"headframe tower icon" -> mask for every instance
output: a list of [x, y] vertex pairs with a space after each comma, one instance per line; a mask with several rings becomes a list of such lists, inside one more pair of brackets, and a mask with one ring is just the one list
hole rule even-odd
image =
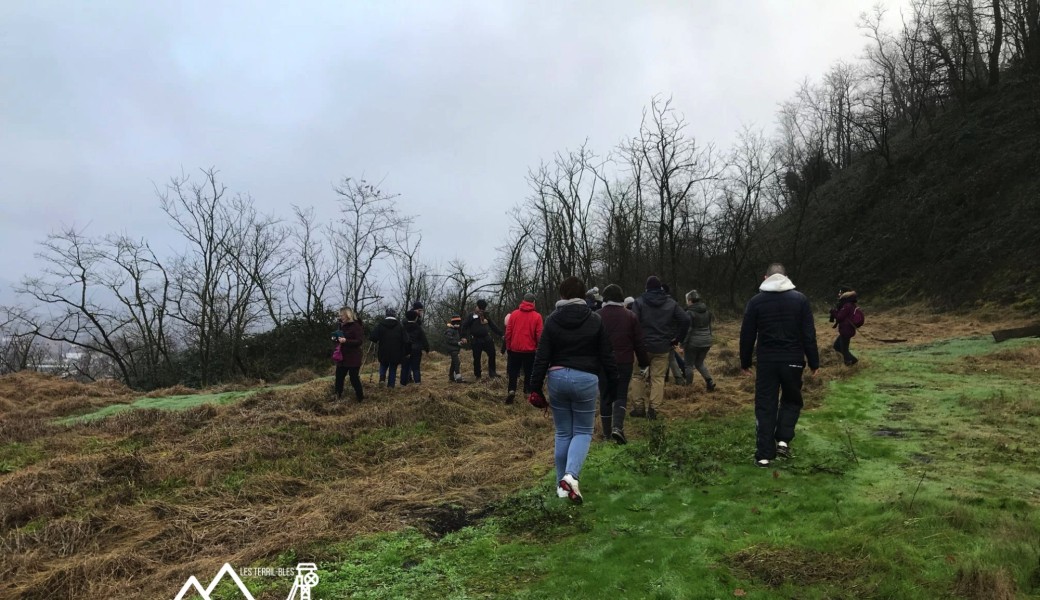
[[297, 573], [293, 587], [286, 600], [312, 600], [311, 589], [319, 583], [319, 577], [317, 573], [317, 565], [314, 563], [299, 563], [296, 568]]

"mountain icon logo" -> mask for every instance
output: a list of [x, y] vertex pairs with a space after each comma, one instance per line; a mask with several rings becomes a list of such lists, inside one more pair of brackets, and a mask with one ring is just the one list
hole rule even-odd
[[229, 563], [225, 563], [217, 574], [206, 588], [203, 588], [200, 582], [194, 575], [190, 576], [173, 600], [184, 600], [189, 592], [193, 591], [203, 600], [212, 600], [210, 595], [224, 577], [229, 576], [235, 583], [246, 600], [255, 600], [255, 599]]

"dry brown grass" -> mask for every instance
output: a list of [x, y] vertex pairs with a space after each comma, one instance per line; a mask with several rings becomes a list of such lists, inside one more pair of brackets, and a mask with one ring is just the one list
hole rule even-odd
[[[200, 406], [183, 411], [135, 410], [68, 427], [49, 424], [54, 417], [136, 398], [128, 389], [110, 382], [87, 385], [27, 373], [0, 378], [0, 442], [38, 443], [45, 458], [0, 478], [0, 597], [41, 598], [150, 598], [171, 596], [191, 573], [214, 573], [224, 561], [241, 567], [295, 549], [302, 560], [326, 542], [413, 525], [426, 528], [429, 515], [449, 503], [473, 512], [537, 481], [552, 468], [552, 420], [524, 403], [504, 405], [504, 381], [454, 385], [445, 384], [446, 358], [432, 353], [424, 363], [425, 384], [392, 390], [376, 388], [373, 374], [365, 371], [366, 402], [330, 402], [328, 380], [310, 380], [290, 389], [266, 390], [227, 406]], [[751, 404], [753, 380], [740, 375], [735, 339], [739, 323], [725, 322], [718, 327], [717, 344], [707, 359], [720, 388], [709, 395], [699, 380], [691, 387], [669, 385], [661, 412], [665, 418], [703, 418], [744, 409]], [[949, 317], [938, 321], [905, 312], [872, 316], [855, 344], [882, 345], [876, 338], [906, 338], [914, 343], [961, 335], [978, 335], [998, 326]], [[829, 348], [834, 333], [823, 324], [820, 329], [822, 376], [805, 380], [811, 408], [829, 378], [849, 372]], [[767, 563], [762, 548], [735, 560], [752, 573]], [[830, 561], [807, 556], [804, 562], [822, 568]], [[860, 564], [834, 563], [856, 571]], [[630, 439], [639, 439], [638, 427], [633, 427]], [[768, 580], [772, 571], [757, 573]]]
[[984, 568], [976, 565], [968, 567], [960, 567], [957, 572], [953, 592], [956, 597], [972, 600], [1014, 600], [1017, 596], [1017, 586], [1015, 581], [1005, 568]]

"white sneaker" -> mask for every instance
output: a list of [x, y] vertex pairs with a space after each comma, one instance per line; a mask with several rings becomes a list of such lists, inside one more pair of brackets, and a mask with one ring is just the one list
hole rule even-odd
[[578, 480], [568, 473], [559, 481], [559, 487], [566, 491], [571, 502], [578, 504], [582, 503], [583, 499], [579, 487]]
[[558, 498], [565, 498], [569, 496], [569, 495], [568, 491], [558, 486], [556, 489], [556, 491]]

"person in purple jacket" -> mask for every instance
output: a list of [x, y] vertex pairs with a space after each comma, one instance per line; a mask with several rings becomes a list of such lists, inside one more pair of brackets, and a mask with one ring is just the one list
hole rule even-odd
[[856, 327], [853, 317], [858, 307], [857, 293], [850, 286], [840, 286], [837, 304], [830, 312], [830, 322], [834, 323], [833, 328], [837, 328], [838, 335], [833, 345], [833, 349], [842, 354], [845, 366], [853, 366], [859, 361], [850, 351], [851, 338], [856, 335]]

